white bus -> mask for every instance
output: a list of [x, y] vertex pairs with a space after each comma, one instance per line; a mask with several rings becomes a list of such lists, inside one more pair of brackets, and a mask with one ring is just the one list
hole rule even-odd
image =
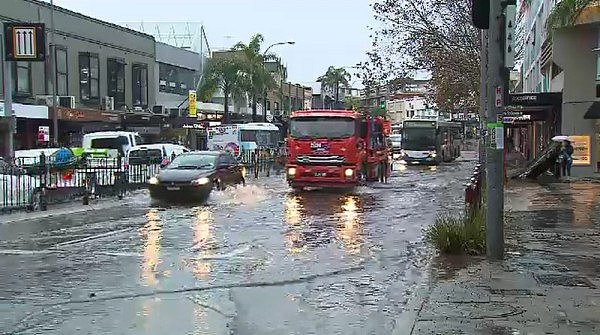
[[460, 148], [462, 141], [462, 124], [455, 122], [450, 122], [432, 119], [412, 119], [404, 121], [402, 132], [402, 146], [401, 159], [408, 164], [419, 164], [436, 165], [442, 162], [449, 162], [454, 160], [460, 156]]
[[207, 128], [207, 142], [208, 150], [224, 150], [232, 152], [237, 156], [242, 151], [251, 151], [257, 149], [275, 149], [278, 147], [280, 138], [280, 130], [276, 125], [269, 123], [249, 123], [245, 124], [236, 124], [211, 127]]

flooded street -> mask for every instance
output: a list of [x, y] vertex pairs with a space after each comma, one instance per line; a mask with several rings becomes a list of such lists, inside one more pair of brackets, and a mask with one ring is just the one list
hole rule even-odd
[[0, 225], [0, 333], [15, 334], [340, 334], [391, 333], [407, 301], [417, 284], [423, 279], [429, 251], [423, 240], [422, 229], [433, 222], [437, 212], [462, 208], [464, 184], [471, 174], [474, 162], [466, 161], [429, 168], [413, 168], [394, 172], [388, 183], [359, 188], [351, 194], [312, 191], [295, 194], [287, 186], [282, 175], [250, 181], [247, 186], [214, 193], [206, 206], [196, 207], [151, 208], [147, 194], [136, 195], [132, 205], [115, 207], [92, 215], [83, 214]]

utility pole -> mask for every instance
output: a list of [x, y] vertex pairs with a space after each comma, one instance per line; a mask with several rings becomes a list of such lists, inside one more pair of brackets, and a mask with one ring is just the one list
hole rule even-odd
[[504, 59], [504, 32], [503, 8], [504, 1], [498, 0], [490, 0], [489, 14], [487, 88], [488, 95], [487, 104], [486, 128], [488, 136], [486, 146], [486, 188], [487, 192], [486, 207], [486, 242], [488, 259], [499, 260], [504, 257], [504, 225], [503, 221], [504, 207], [504, 159], [503, 155], [504, 143], [504, 130], [502, 122], [502, 110], [506, 101], [505, 97], [507, 89], [504, 79], [505, 68]]
[[3, 74], [4, 116], [8, 123], [8, 131], [6, 135], [6, 144], [5, 151], [7, 158], [11, 159], [14, 158], [14, 135], [16, 127], [15, 123], [16, 119], [12, 106], [12, 67], [10, 62], [4, 56], [7, 46], [5, 43], [5, 38], [1, 32], [0, 35], [0, 44], [2, 48], [0, 55], [3, 65]]
[[[487, 75], [488, 65], [488, 34], [487, 30], [480, 30], [481, 34], [480, 59], [480, 98], [479, 121], [480, 131], [479, 146], [479, 162], [483, 168], [486, 162], [485, 153], [486, 153], [485, 146], [486, 144], [485, 139], [486, 127], [487, 107], [487, 103], [489, 99], [488, 95], [487, 86], [488, 79]], [[485, 169], [480, 169], [481, 180], [485, 182]]]
[[50, 49], [51, 55], [50, 60], [51, 58], [52, 90], [52, 100], [53, 122], [53, 138], [54, 146], [57, 147], [58, 145], [58, 136], [59, 132], [58, 127], [57, 95], [57, 67], [56, 52], [55, 37], [54, 14], [54, 2], [55, 1], [51, 0], [51, 19], [50, 17], [51, 40]]

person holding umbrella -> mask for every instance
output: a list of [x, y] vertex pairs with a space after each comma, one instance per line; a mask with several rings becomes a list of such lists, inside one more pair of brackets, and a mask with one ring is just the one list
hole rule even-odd
[[565, 176], [571, 176], [571, 169], [573, 162], [573, 160], [572, 155], [574, 151], [574, 149], [569, 139], [565, 139], [563, 142], [563, 147], [561, 151], [562, 161], [562, 175]]

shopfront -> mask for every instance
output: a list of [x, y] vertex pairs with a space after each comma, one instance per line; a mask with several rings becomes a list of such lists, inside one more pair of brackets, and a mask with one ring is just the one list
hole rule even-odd
[[503, 114], [503, 122], [505, 125], [505, 156], [508, 165], [513, 165], [513, 167], [518, 167], [533, 159], [548, 146], [553, 136], [560, 135], [562, 97], [561, 93], [527, 93], [523, 94], [511, 94], [509, 104], [506, 108]]
[[593, 133], [581, 137], [574, 145], [575, 153], [580, 155], [579, 160], [580, 166], [586, 166], [582, 164], [587, 164], [592, 167], [594, 173], [600, 173], [600, 101], [595, 101], [591, 105], [583, 117], [585, 121], [593, 124]]
[[207, 150], [207, 134], [206, 130], [208, 125], [217, 123], [219, 121], [201, 121], [187, 117], [179, 117], [171, 120], [169, 129], [165, 129], [163, 132], [163, 138], [166, 140], [179, 143], [193, 150]]
[[87, 133], [102, 131], [112, 131], [120, 129], [120, 115], [117, 113], [104, 111], [62, 108], [57, 108], [58, 112], [59, 138], [59, 143], [66, 146], [73, 147], [81, 146], [83, 135]]

